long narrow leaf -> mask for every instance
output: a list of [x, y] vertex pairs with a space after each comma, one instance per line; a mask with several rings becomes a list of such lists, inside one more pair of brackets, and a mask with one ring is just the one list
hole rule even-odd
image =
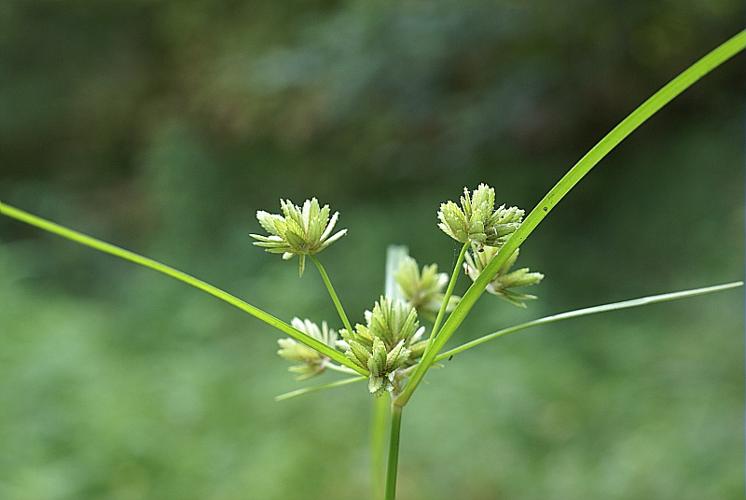
[[364, 375], [368, 374], [346, 358], [343, 354], [320, 341], [294, 328], [288, 324], [268, 313], [246, 302], [223, 290], [179, 270], [149, 258], [62, 226], [4, 203], [0, 202], [0, 214], [57, 235], [80, 244], [151, 269], [187, 284], [211, 295], [251, 315], [334, 360]]
[[279, 402], [315, 392], [347, 385], [353, 383], [367, 380], [366, 377], [351, 377], [324, 384], [306, 387], [302, 388], [278, 395], [274, 399]]
[[[743, 286], [743, 281], [682, 291], [649, 296], [559, 313], [509, 327], [478, 338], [442, 353], [435, 358], [437, 363], [458, 354], [492, 340], [533, 327], [585, 316], [677, 300], [723, 291]], [[308, 387], [286, 393], [275, 398], [279, 401], [327, 389], [339, 387], [353, 383], [365, 381], [366, 377], [353, 377], [321, 385]]]
[[573, 187], [612, 150], [635, 130], [664, 106], [705, 75], [746, 48], [746, 29], [710, 52], [667, 84], [643, 103], [608, 133], [565, 174], [535, 207], [466, 292], [455, 309], [444, 324], [436, 340], [427, 352], [402, 393], [397, 399], [397, 405], [405, 405], [438, 354], [465, 318], [498, 270], [529, 236], [546, 216]]
[[495, 339], [533, 327], [557, 322], [569, 319], [596, 314], [643, 306], [658, 303], [671, 301], [718, 292], [743, 286], [743, 281], [731, 283], [657, 295], [633, 299], [575, 310], [552, 315], [508, 327], [478, 338], [442, 353], [436, 357], [436, 361], [441, 361]]

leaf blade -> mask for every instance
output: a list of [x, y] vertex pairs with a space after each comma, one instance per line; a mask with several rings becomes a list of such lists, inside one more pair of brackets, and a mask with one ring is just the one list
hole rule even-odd
[[168, 276], [200, 290], [217, 298], [247, 313], [334, 360], [362, 374], [366, 374], [361, 368], [355, 365], [340, 352], [318, 340], [298, 330], [267, 312], [217, 287], [179, 270], [155, 260], [68, 228], [4, 203], [0, 201], [0, 214], [70, 240], [74, 242], [147, 268]]
[[324, 384], [305, 387], [275, 396], [274, 400], [277, 402], [283, 401], [308, 394], [316, 392], [343, 386], [350, 384], [367, 380], [367, 377], [351, 377]]
[[533, 327], [575, 318], [643, 306], [658, 303], [673, 301], [732, 289], [743, 286], [743, 281], [729, 283], [694, 289], [655, 295], [578, 309], [543, 317], [508, 327], [478, 338], [442, 353], [435, 358], [436, 362], [443, 360], [492, 340]]
[[431, 365], [435, 362], [435, 358], [465, 318], [468, 313], [485, 290], [486, 286], [499, 269], [520, 246], [566, 194], [610, 152], [627, 137], [664, 106], [704, 76], [746, 48], [746, 30], [743, 30], [709, 52], [661, 88], [626, 117], [608, 133], [595, 145], [557, 182], [528, 215], [518, 229], [511, 235], [495, 257], [469, 288], [442, 327], [437, 339], [425, 355], [402, 392], [397, 399], [396, 404], [405, 405]]

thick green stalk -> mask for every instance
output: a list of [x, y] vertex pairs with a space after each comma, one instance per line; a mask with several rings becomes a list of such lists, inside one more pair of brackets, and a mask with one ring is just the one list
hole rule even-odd
[[[371, 454], [371, 464], [372, 498], [378, 500], [384, 496], [386, 485], [386, 452], [387, 438], [386, 431], [390, 418], [390, 412], [391, 396], [386, 393], [382, 396], [372, 398]], [[401, 264], [408, 256], [408, 250], [406, 246], [388, 245], [386, 254], [385, 277], [384, 294], [388, 299], [395, 300], [402, 299], [401, 289], [396, 282], [396, 274]]]
[[460, 274], [461, 268], [467, 251], [469, 247], [469, 243], [467, 242], [462, 247], [457, 259], [444, 296], [443, 301], [439, 310], [432, 329], [428, 345], [428, 349], [431, 347], [439, 331], [440, 326], [446, 311], [449, 302], [454, 290], [457, 279]]
[[348, 332], [353, 332], [351, 324], [338, 296], [324, 267], [315, 255], [309, 256], [317, 268], [332, 300], [339, 316], [344, 326]]
[[375, 500], [381, 499], [385, 491], [386, 471], [386, 430], [389, 418], [390, 397], [387, 393], [373, 398], [371, 416], [371, 432], [370, 436], [371, 458], [371, 464], [372, 498]]
[[606, 135], [563, 176], [535, 207], [466, 292], [455, 309], [446, 321], [430, 349], [428, 349], [406, 386], [397, 399], [397, 403], [401, 405], [406, 404], [443, 347], [463, 321], [499, 269], [529, 236], [546, 216], [573, 187], [612, 150], [636, 129], [663, 107], [705, 75], [746, 48], [746, 29], [710, 52], [667, 84], [637, 108]]
[[0, 214], [57, 235], [80, 244], [151, 269], [175, 279], [209, 294], [251, 315], [325, 355], [341, 364], [350, 368], [363, 375], [368, 373], [346, 358], [343, 354], [320, 341], [306, 334], [268, 313], [212, 285], [179, 270], [154, 260], [83, 234], [11, 206], [0, 201]]
[[396, 494], [400, 433], [402, 412], [403, 408], [393, 403], [391, 410], [391, 426], [386, 483], [385, 496], [385, 500], [395, 500]]
[[642, 306], [657, 303], [677, 300], [731, 289], [743, 286], [743, 281], [689, 290], [644, 297], [614, 303], [595, 306], [561, 313], [537, 319], [505, 328], [466, 343], [438, 355], [435, 361], [442, 361], [462, 352], [503, 336], [521, 331], [533, 327], [579, 317]]

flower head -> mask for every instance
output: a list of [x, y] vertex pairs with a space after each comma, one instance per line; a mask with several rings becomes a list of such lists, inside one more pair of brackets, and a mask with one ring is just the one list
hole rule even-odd
[[[501, 267], [486, 288], [488, 292], [500, 297], [519, 307], [525, 307], [525, 301], [535, 299], [537, 296], [514, 291], [513, 288], [535, 285], [542, 281], [544, 275], [538, 272], [530, 272], [528, 268], [522, 268], [513, 271], [509, 271], [515, 263], [519, 255], [519, 250], [516, 250]], [[474, 281], [500, 250], [495, 247], [483, 247], [482, 249], [466, 254], [464, 268], [467, 275]]]
[[402, 300], [392, 300], [382, 297], [375, 304], [373, 311], [366, 311], [366, 325], [357, 324], [354, 331], [341, 330], [340, 333], [344, 341], [339, 343], [346, 349], [345, 355], [357, 365], [369, 371], [369, 392], [378, 394], [385, 390], [396, 392], [399, 388], [403, 370], [413, 365], [417, 359], [421, 357], [427, 344], [427, 340], [420, 340], [425, 329], [419, 326], [416, 309]]
[[[448, 282], [448, 274], [438, 272], [437, 264], [426, 265], [420, 270], [416, 260], [410, 257], [406, 257], [402, 261], [395, 275], [395, 279], [405, 300], [415, 308], [419, 313], [426, 311], [438, 313], [444, 298], [443, 290]], [[459, 297], [451, 295], [446, 311], [452, 311], [458, 302]]]
[[288, 260], [296, 254], [299, 258], [299, 272], [302, 276], [305, 266], [305, 256], [318, 253], [346, 234], [346, 228], [331, 235], [339, 215], [337, 211], [330, 217], [330, 209], [328, 205], [320, 206], [316, 197], [305, 201], [302, 207], [295, 205], [289, 200], [280, 200], [281, 208], [283, 215], [273, 214], [263, 211], [257, 211], [256, 216], [261, 226], [268, 232], [269, 236], [254, 234], [249, 235], [257, 240], [254, 245], [262, 247], [268, 252], [282, 254], [283, 259]]
[[481, 183], [471, 195], [468, 189], [464, 187], [464, 195], [460, 198], [461, 206], [452, 201], [442, 203], [438, 212], [439, 228], [456, 240], [462, 243], [470, 242], [475, 245], [501, 246], [506, 238], [519, 227], [524, 215], [524, 211], [516, 207], [506, 207], [502, 205], [494, 210], [495, 196], [494, 189]]
[[[289, 368], [290, 372], [297, 373], [297, 380], [304, 380], [319, 374], [323, 372], [329, 359], [317, 351], [291, 338], [278, 339], [279, 350], [278, 355], [286, 360], [298, 363]], [[336, 331], [329, 328], [326, 322], [322, 322], [321, 327], [308, 319], [302, 320], [296, 317], [291, 322], [293, 327], [331, 347], [336, 347], [338, 336]]]

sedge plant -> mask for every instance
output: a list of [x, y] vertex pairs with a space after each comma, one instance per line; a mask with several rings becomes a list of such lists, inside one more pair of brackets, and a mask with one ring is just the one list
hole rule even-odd
[[[660, 89], [616, 126], [591, 149], [554, 186], [527, 215], [517, 207], [497, 203], [494, 189], [484, 182], [472, 190], [465, 188], [459, 199], [441, 203], [435, 224], [459, 249], [451, 273], [440, 272], [436, 263], [422, 266], [400, 246], [389, 246], [385, 276], [385, 290], [361, 316], [362, 320], [353, 325], [319, 255], [346, 234], [346, 229], [335, 231], [340, 215], [313, 197], [299, 206], [287, 199], [280, 200], [280, 213], [257, 212], [256, 217], [265, 234], [250, 234], [256, 245], [287, 260], [297, 259], [299, 274], [303, 276], [308, 259], [315, 265], [339, 318], [295, 318], [285, 321], [209, 283], [157, 261], [68, 228], [1, 202], [0, 214], [161, 273], [207, 293], [276, 328], [284, 337], [278, 340], [280, 357], [291, 363], [290, 370], [298, 380], [307, 380], [327, 371], [339, 372], [341, 378], [327, 384], [307, 386], [276, 397], [279, 401], [365, 381], [372, 400], [371, 461], [373, 498], [395, 499], [402, 414], [429, 370], [442, 361], [501, 337], [544, 324], [585, 316], [723, 291], [743, 285], [741, 281], [633, 299], [560, 313], [504, 328], [446, 350], [447, 344], [485, 292], [513, 306], [524, 307], [537, 297], [527, 292], [543, 280], [543, 274], [517, 265], [521, 245], [570, 190], [613, 149], [656, 112], [706, 74], [746, 48], [746, 29], [720, 45]], [[460, 275], [466, 275], [472, 283], [461, 295], [455, 292]]]

